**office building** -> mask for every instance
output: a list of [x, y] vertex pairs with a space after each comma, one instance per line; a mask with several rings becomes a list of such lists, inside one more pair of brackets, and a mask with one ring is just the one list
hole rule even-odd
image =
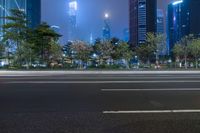
[[104, 40], [109, 40], [111, 37], [111, 31], [110, 26], [109, 15], [107, 12], [104, 17], [104, 26], [102, 30], [102, 35]]
[[151, 32], [157, 33], [156, 32], [157, 26], [157, 0], [129, 0], [129, 17], [130, 37], [130, 42], [133, 47], [139, 45], [139, 44], [143, 44], [146, 40], [146, 33]]
[[198, 0], [179, 0], [169, 4], [168, 9], [168, 24], [167, 29], [169, 48], [169, 53], [171, 53], [175, 43], [176, 43], [182, 39], [180, 38], [182, 38], [187, 35], [192, 34], [195, 36], [199, 36], [200, 34], [200, 16], [198, 13], [200, 5], [200, 1]]
[[162, 9], [157, 9], [157, 33], [160, 34], [164, 34], [164, 14]]
[[69, 5], [68, 10], [68, 40], [71, 41], [76, 40], [77, 38], [77, 16], [78, 4], [76, 0], [69, 0], [68, 7]]

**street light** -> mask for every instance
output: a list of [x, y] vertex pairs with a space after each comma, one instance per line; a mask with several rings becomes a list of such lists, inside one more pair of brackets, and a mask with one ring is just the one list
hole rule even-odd
[[95, 53], [91, 56], [93, 56], [93, 58], [97, 58], [97, 54]]

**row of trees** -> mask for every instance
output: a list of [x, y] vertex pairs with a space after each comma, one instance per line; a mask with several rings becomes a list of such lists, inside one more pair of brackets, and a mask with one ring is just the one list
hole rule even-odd
[[111, 40], [104, 41], [97, 39], [94, 45], [90, 45], [87, 43], [82, 41], [78, 41], [68, 42], [66, 45], [62, 46], [58, 43], [59, 37], [62, 36], [58, 34], [46, 23], [42, 23], [37, 27], [33, 29], [29, 27], [29, 23], [25, 14], [24, 11], [20, 10], [12, 9], [10, 12], [11, 15], [0, 19], [6, 19], [7, 23], [2, 26], [3, 34], [0, 46], [0, 53], [1, 58], [8, 60], [9, 66], [16, 66], [21, 67], [25, 65], [27, 68], [31, 67], [33, 63], [37, 61], [40, 64], [46, 64], [50, 66], [53, 62], [58, 62], [56, 63], [62, 62], [62, 67], [66, 63], [64, 59], [70, 59], [72, 65], [76, 61], [80, 62], [79, 65], [80, 69], [85, 64], [92, 60], [98, 60], [98, 65], [105, 65], [108, 60], [118, 60], [122, 59], [126, 60], [127, 68], [129, 67], [128, 63], [132, 57], [133, 53], [130, 49], [129, 45], [127, 43], [120, 41], [116, 38], [114, 38]]
[[[113, 38], [110, 40], [105, 40], [97, 39], [93, 44], [89, 44], [83, 41], [79, 41], [67, 42], [67, 44], [63, 46], [60, 45], [58, 40], [61, 35], [57, 34], [47, 23], [43, 23], [38, 26], [34, 29], [29, 27], [29, 22], [24, 12], [25, 11], [13, 9], [10, 11], [11, 15], [0, 19], [6, 19], [7, 23], [2, 26], [3, 34], [0, 45], [0, 59], [4, 58], [8, 60], [9, 66], [14, 65], [20, 67], [26, 65], [28, 69], [34, 62], [38, 62], [38, 64], [45, 64], [51, 66], [53, 62], [57, 62], [57, 64], [62, 64], [59, 66], [64, 66], [65, 64], [76, 65], [80, 68], [82, 68], [90, 63], [92, 65], [96, 64], [98, 66], [104, 65], [108, 65], [121, 64], [118, 62], [123, 61], [127, 69], [129, 68], [131, 60], [137, 58], [141, 63], [150, 65], [152, 63], [159, 65], [159, 57], [166, 54], [166, 36], [162, 34], [147, 33], [146, 38], [146, 42], [135, 47], [130, 46], [128, 43], [121, 41], [117, 38]], [[185, 68], [187, 68], [187, 60], [194, 60], [196, 63], [196, 68], [198, 68], [198, 64], [200, 56], [200, 39], [196, 38], [192, 35], [189, 35], [182, 38], [174, 47], [172, 52], [175, 59], [177, 65], [180, 62], [185, 62]]]
[[160, 55], [165, 55], [166, 53], [166, 36], [163, 34], [147, 33], [146, 38], [146, 42], [142, 44], [141, 44], [134, 49], [134, 50], [136, 54], [143, 63], [150, 65], [151, 62], [155, 60], [155, 64], [157, 64], [158, 66], [159, 60]]
[[[160, 64], [160, 57], [164, 57], [165, 62], [167, 62], [172, 59], [173, 60], [174, 59], [176, 68], [178, 63], [179, 64], [184, 62], [185, 69], [189, 68], [188, 67], [188, 61], [195, 62], [195, 65], [197, 69], [199, 67], [200, 55], [200, 38], [197, 38], [192, 35], [187, 36], [183, 37], [180, 41], [176, 43], [173, 49], [170, 57], [165, 55], [167, 51], [166, 44], [166, 36], [162, 34], [147, 33], [146, 38], [147, 39], [145, 43], [138, 46], [133, 49], [130, 45], [125, 42], [119, 40], [115, 38], [114, 38], [109, 41], [102, 41], [97, 39], [94, 45], [88, 45], [87, 43], [80, 41], [71, 42], [64, 46], [64, 52], [66, 55], [66, 57], [70, 58], [73, 63], [72, 59], [77, 59], [83, 62], [87, 62], [93, 58], [95, 57], [95, 58], [99, 65], [105, 64], [109, 62], [110, 60], [110, 64], [117, 64], [117, 61], [121, 60], [125, 60], [126, 68], [129, 68], [129, 65], [130, 61], [136, 57], [141, 64], [144, 64], [151, 65], [152, 63], [159, 66]], [[169, 61], [171, 64], [174, 62]]]
[[158, 66], [159, 60], [159, 55], [166, 51], [166, 37], [162, 34], [147, 33], [147, 39], [146, 43], [140, 45], [134, 49], [127, 43], [120, 40], [116, 38], [112, 38], [111, 40], [103, 40], [97, 39], [94, 44], [95, 45], [89, 45], [86, 43], [82, 41], [78, 41], [70, 42], [66, 45], [64, 47], [64, 52], [67, 58], [72, 62], [77, 59], [81, 62], [82, 65], [92, 59], [96, 61], [98, 65], [103, 65], [108, 64], [112, 65], [113, 64], [119, 64], [119, 61], [123, 61], [126, 66], [128, 69], [130, 65], [130, 61], [135, 59], [135, 57], [143, 63], [147, 63], [149, 65], [154, 61]]
[[152, 57], [156, 57], [156, 62], [157, 64], [159, 59], [159, 55], [165, 48], [165, 36], [161, 34], [148, 33], [146, 43], [142, 44], [135, 49], [132, 49], [127, 43], [120, 40], [116, 38], [109, 40], [105, 40], [97, 39], [93, 45], [89, 45], [88, 43], [81, 41], [77, 41], [69, 42], [62, 47], [58, 42], [60, 35], [55, 32], [47, 23], [42, 23], [37, 27], [33, 29], [29, 27], [29, 22], [24, 12], [25, 11], [13, 9], [10, 11], [11, 15], [1, 19], [6, 19], [7, 23], [3, 26], [3, 34], [0, 46], [0, 53], [1, 58], [5, 57], [8, 61], [9, 65], [14, 65], [20, 67], [26, 65], [29, 69], [33, 62], [37, 61], [41, 64], [45, 64], [49, 65], [53, 62], [62, 62], [62, 65], [64, 65], [66, 59], [70, 61], [73, 66], [74, 61], [78, 61], [80, 69], [85, 64], [89, 62], [94, 61], [99, 65], [114, 64], [119, 64], [118, 62], [122, 60], [128, 69], [129, 67], [130, 60], [137, 56], [142, 62], [150, 64]]
[[90, 45], [85, 42], [81, 41], [76, 41], [67, 43], [63, 48], [63, 53], [65, 54], [65, 58], [69, 59], [72, 65], [74, 60], [78, 60], [80, 62], [79, 67], [82, 68], [84, 64], [86, 64], [92, 61], [97, 63], [96, 65], [100, 66], [103, 65], [107, 65], [118, 64], [115, 62], [122, 60], [124, 60], [127, 68], [129, 68], [129, 63], [132, 58], [134, 53], [133, 52], [130, 48], [128, 44], [122, 41], [119, 41], [119, 39], [116, 43], [114, 40], [116, 39], [113, 39], [109, 41], [102, 41], [97, 39], [97, 40], [94, 45]]
[[47, 63], [50, 59], [56, 57], [58, 52], [61, 52], [61, 48], [58, 42], [60, 35], [55, 32], [51, 28], [47, 23], [43, 23], [34, 29], [30, 28], [29, 25], [29, 21], [25, 18], [27, 18], [23, 10], [11, 9], [10, 13], [11, 15], [0, 19], [6, 19], [7, 23], [2, 26], [3, 32], [2, 40], [1, 41], [0, 48], [1, 56], [4, 56], [8, 61], [8, 62], [20, 67], [24, 64], [26, 64], [28, 68], [32, 63], [35, 59], [43, 63]]
[[182, 62], [184, 62], [184, 65], [187, 70], [188, 64], [188, 60], [195, 61], [195, 65], [197, 69], [199, 67], [200, 51], [200, 38], [196, 38], [192, 35], [188, 35], [190, 36], [186, 36], [181, 39], [178, 43], [176, 43], [173, 49], [173, 53], [176, 59], [175, 58], [176, 64]]

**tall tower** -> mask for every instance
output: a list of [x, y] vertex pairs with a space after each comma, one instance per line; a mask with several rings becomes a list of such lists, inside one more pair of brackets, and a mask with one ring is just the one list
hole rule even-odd
[[164, 13], [162, 9], [157, 9], [157, 33], [162, 34], [164, 34], [164, 19], [165, 21], [164, 17]]
[[136, 46], [140, 44], [143, 44], [146, 40], [146, 33], [151, 32], [152, 32], [156, 33], [157, 25], [156, 23], [157, 19], [157, 0], [129, 0], [129, 17], [130, 37], [130, 42], [132, 46]]
[[199, 12], [200, 2], [199, 0], [177, 0], [179, 1], [172, 2], [168, 7], [168, 31], [169, 49], [169, 53], [173, 51], [172, 50], [174, 46], [175, 43], [181, 40], [181, 38], [187, 35], [192, 34], [195, 36], [200, 36], [200, 27], [199, 25], [200, 21], [200, 17], [198, 13]]
[[104, 41], [105, 40], [109, 40], [111, 37], [111, 31], [109, 21], [109, 14], [107, 13], [105, 13], [104, 18], [104, 26], [102, 32]]
[[77, 31], [77, 16], [78, 4], [76, 0], [69, 0], [68, 15], [69, 19], [68, 20], [68, 40], [73, 40], [77, 39], [77, 33], [76, 35]]

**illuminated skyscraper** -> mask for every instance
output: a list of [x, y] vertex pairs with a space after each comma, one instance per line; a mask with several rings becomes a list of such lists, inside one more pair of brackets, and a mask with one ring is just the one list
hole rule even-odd
[[69, 5], [68, 10], [68, 18], [69, 16], [68, 21], [68, 40], [76, 40], [77, 38], [77, 16], [78, 4], [76, 0], [69, 0], [68, 7]]
[[146, 33], [151, 32], [152, 32], [156, 33], [157, 23], [156, 25], [157, 15], [157, 0], [129, 0], [129, 24], [130, 38], [130, 42], [132, 46], [136, 46], [140, 44], [143, 44], [146, 40]]
[[104, 16], [104, 26], [102, 31], [103, 33], [102, 32], [103, 36], [103, 39], [108, 40], [111, 38], [111, 31], [109, 21], [109, 15], [107, 12]]
[[200, 34], [200, 24], [199, 26], [200, 20], [200, 16], [198, 13], [200, 5], [200, 1], [198, 0], [178, 0], [176, 1], [171, 3], [168, 7], [168, 25], [167, 29], [168, 33], [169, 49], [169, 53], [173, 51], [172, 50], [174, 46], [175, 43], [181, 40], [181, 38], [187, 35], [192, 34], [196, 36], [199, 36]]
[[164, 34], [164, 14], [162, 9], [157, 9], [157, 33]]

